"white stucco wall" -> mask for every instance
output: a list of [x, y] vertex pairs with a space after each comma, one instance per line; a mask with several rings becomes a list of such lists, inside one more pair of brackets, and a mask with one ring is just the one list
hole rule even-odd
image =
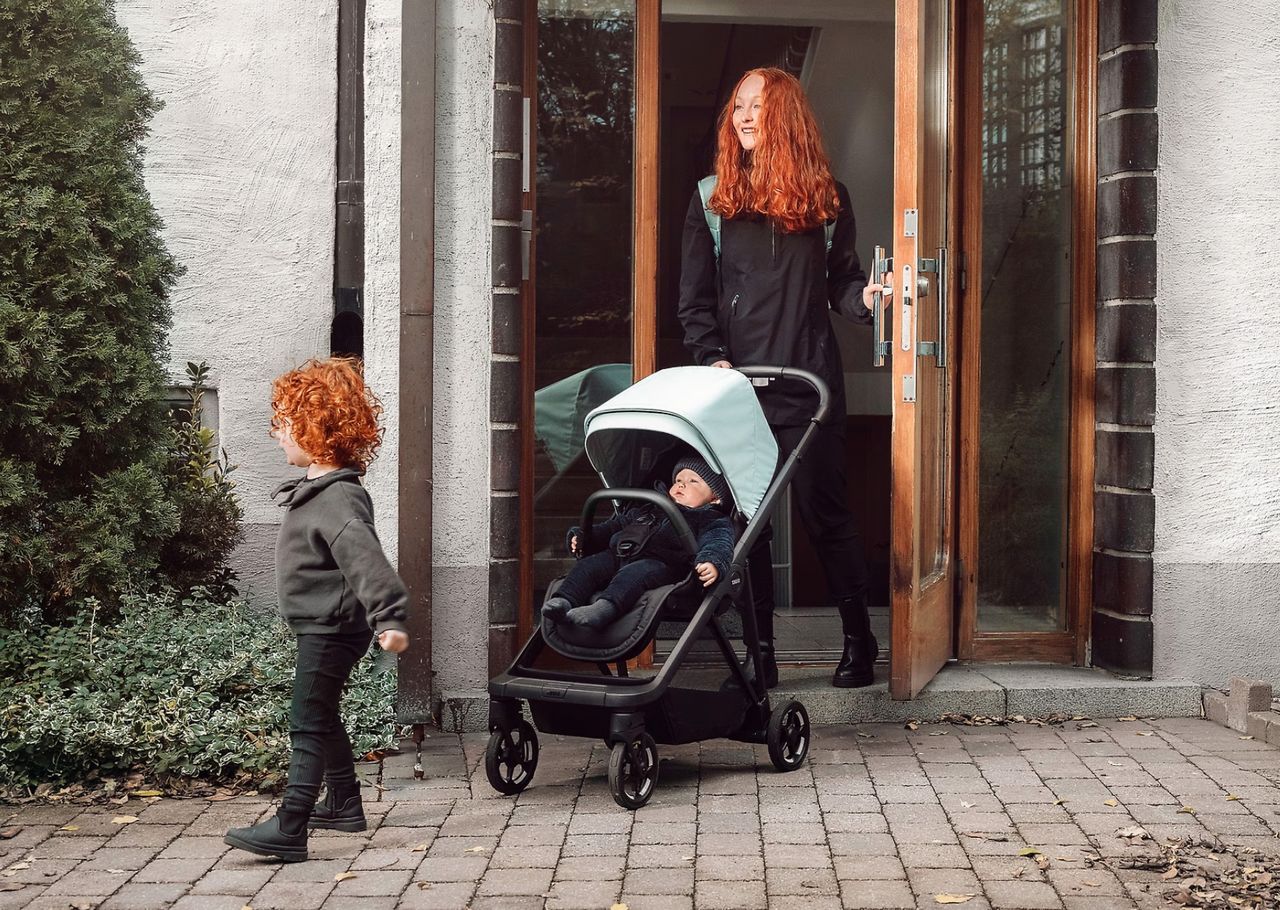
[[488, 680], [488, 586], [490, 469], [489, 388], [491, 336], [491, 186], [493, 66], [493, 14], [489, 4], [479, 0], [437, 0], [436, 48], [435, 243], [433, 585], [433, 669], [436, 675], [436, 693], [448, 697], [481, 693]]
[[1280, 118], [1273, 113], [1280, 90], [1280, 18], [1260, 14], [1255, 4], [1221, 4], [1211, 0], [1180, 0], [1162, 5], [1159, 26], [1159, 110], [1157, 362], [1155, 589], [1154, 593], [1155, 675], [1189, 676], [1214, 685], [1240, 673], [1280, 683], [1280, 402], [1280, 310], [1275, 300], [1280, 281]]
[[236, 464], [248, 535], [241, 575], [252, 597], [270, 597], [275, 590], [270, 566], [278, 511], [268, 498], [275, 485], [293, 473], [268, 435], [271, 378], [310, 357], [327, 354], [333, 266], [336, 57], [336, 1], [325, 0], [300, 4], [263, 3], [251, 0], [117, 0], [117, 15], [141, 55], [143, 77], [166, 105], [152, 121], [144, 172], [152, 199], [165, 222], [165, 241], [186, 270], [172, 297], [171, 373], [179, 379], [188, 360], [209, 362], [218, 393], [220, 441]]

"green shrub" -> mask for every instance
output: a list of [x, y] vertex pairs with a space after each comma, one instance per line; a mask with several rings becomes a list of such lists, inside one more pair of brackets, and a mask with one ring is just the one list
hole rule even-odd
[[203, 423], [203, 399], [208, 373], [208, 364], [188, 362], [187, 369], [189, 404], [180, 412], [171, 410], [172, 438], [169, 454], [167, 495], [178, 509], [178, 529], [166, 543], [160, 555], [160, 570], [166, 580], [181, 592], [202, 586], [219, 596], [230, 596], [235, 575], [229, 565], [230, 555], [243, 538], [242, 510], [231, 475], [236, 466], [230, 463], [224, 449], [219, 456], [214, 445], [214, 431]]
[[[161, 779], [169, 774], [218, 782], [247, 776], [268, 786], [283, 780], [289, 756], [288, 714], [296, 649], [293, 635], [279, 619], [238, 602], [218, 603], [198, 591], [181, 600], [171, 595], [125, 596], [119, 616], [106, 625], [91, 604], [68, 624], [0, 630], [0, 790], [49, 782], [60, 784], [140, 769]], [[368, 657], [358, 665], [344, 698], [343, 715], [357, 755], [396, 742], [394, 722], [395, 673], [380, 671]]]
[[142, 145], [148, 121], [159, 106], [138, 74], [138, 58], [124, 30], [115, 22], [109, 0], [0, 0], [0, 353], [0, 615], [32, 611], [54, 617], [70, 613], [87, 597], [109, 598], [154, 576], [161, 548], [177, 527], [178, 509], [165, 495], [164, 464], [167, 435], [163, 397], [166, 334], [171, 318], [168, 296], [180, 270], [160, 239], [161, 225], [142, 180]]

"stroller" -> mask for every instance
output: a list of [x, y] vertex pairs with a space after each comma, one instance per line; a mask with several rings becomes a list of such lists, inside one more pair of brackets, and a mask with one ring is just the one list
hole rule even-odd
[[[778, 771], [793, 771], [804, 763], [811, 739], [807, 711], [798, 700], [770, 708], [746, 560], [827, 412], [830, 394], [820, 377], [806, 371], [779, 367], [744, 367], [733, 371], [702, 366], [659, 370], [594, 409], [585, 420], [585, 452], [607, 488], [592, 493], [583, 505], [581, 528], [589, 536], [597, 507], [604, 501], [648, 503], [662, 510], [693, 557], [697, 552], [695, 537], [670, 497], [644, 485], [667, 473], [680, 450], [691, 448], [724, 477], [732, 493], [737, 541], [729, 571], [707, 590], [691, 571], [683, 581], [647, 591], [633, 609], [605, 628], [580, 628], [543, 619], [508, 670], [490, 680], [489, 738], [485, 754], [485, 773], [494, 789], [510, 796], [526, 789], [538, 763], [538, 732], [602, 739], [611, 749], [607, 775], [611, 792], [618, 805], [634, 811], [649, 802], [659, 777], [658, 744], [675, 745], [722, 737], [750, 743], [766, 743], [772, 763]], [[755, 395], [753, 382], [803, 381], [817, 393], [817, 407], [801, 443], [776, 473], [778, 448]], [[662, 622], [685, 624], [666, 660], [652, 676], [630, 676], [626, 663], [646, 649]], [[735, 605], [741, 615], [746, 657], [741, 661], [721, 621]], [[595, 667], [579, 671], [534, 665], [547, 647], [560, 655]], [[709, 669], [692, 659], [697, 643], [711, 637], [724, 663]], [[527, 700], [534, 724], [521, 715]], [[547, 598], [556, 592], [559, 580], [548, 586]]]

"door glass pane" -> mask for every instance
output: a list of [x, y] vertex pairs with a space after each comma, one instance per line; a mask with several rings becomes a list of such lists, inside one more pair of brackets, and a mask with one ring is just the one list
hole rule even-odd
[[536, 160], [535, 431], [534, 576], [539, 592], [567, 566], [563, 532], [577, 521], [583, 500], [600, 485], [582, 452], [582, 425], [587, 412], [631, 382], [632, 242], [635, 4], [592, 0], [538, 0]]
[[[919, 152], [923, 163], [918, 261], [931, 258], [946, 261], [938, 251], [946, 245], [948, 217], [948, 76], [949, 0], [929, 0], [921, 6], [924, 18], [921, 99], [923, 107], [924, 143]], [[919, 478], [920, 504], [919, 520], [921, 585], [926, 586], [946, 569], [950, 537], [950, 491], [948, 481], [951, 467], [948, 369], [940, 368], [938, 356], [917, 358], [917, 414], [920, 421]], [[940, 341], [943, 328], [939, 305], [945, 290], [937, 272], [923, 272], [919, 275], [928, 282], [927, 294], [916, 297], [917, 329], [919, 341]]]
[[1064, 583], [1066, 565], [1069, 419], [1070, 307], [1072, 293], [1070, 150], [1069, 0], [989, 0], [985, 5], [983, 52], [981, 340], [979, 476], [978, 629], [984, 631], [1059, 630], [1065, 628]]

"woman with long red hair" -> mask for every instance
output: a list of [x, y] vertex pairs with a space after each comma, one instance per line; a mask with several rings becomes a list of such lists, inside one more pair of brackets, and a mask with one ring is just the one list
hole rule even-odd
[[[791, 483], [803, 523], [822, 560], [831, 597], [839, 607], [844, 633], [843, 652], [832, 683], [843, 688], [871, 685], [878, 648], [868, 620], [866, 562], [856, 522], [847, 505], [844, 440], [844, 372], [829, 315], [831, 308], [852, 321], [869, 322], [874, 292], [892, 293], [887, 286], [869, 285], [855, 250], [856, 228], [848, 190], [833, 178], [814, 115], [797, 79], [781, 69], [765, 68], [749, 70], [739, 81], [719, 121], [714, 188], [708, 193], [706, 180], [692, 198], [684, 226], [679, 311], [687, 347], [698, 364], [713, 366], [779, 365], [806, 369], [820, 375], [830, 388], [834, 420], [820, 430]], [[793, 382], [758, 389], [760, 401], [785, 459], [799, 442], [816, 406], [814, 392]], [[769, 687], [778, 683], [773, 636], [774, 585], [767, 531], [751, 554], [749, 568]]]

